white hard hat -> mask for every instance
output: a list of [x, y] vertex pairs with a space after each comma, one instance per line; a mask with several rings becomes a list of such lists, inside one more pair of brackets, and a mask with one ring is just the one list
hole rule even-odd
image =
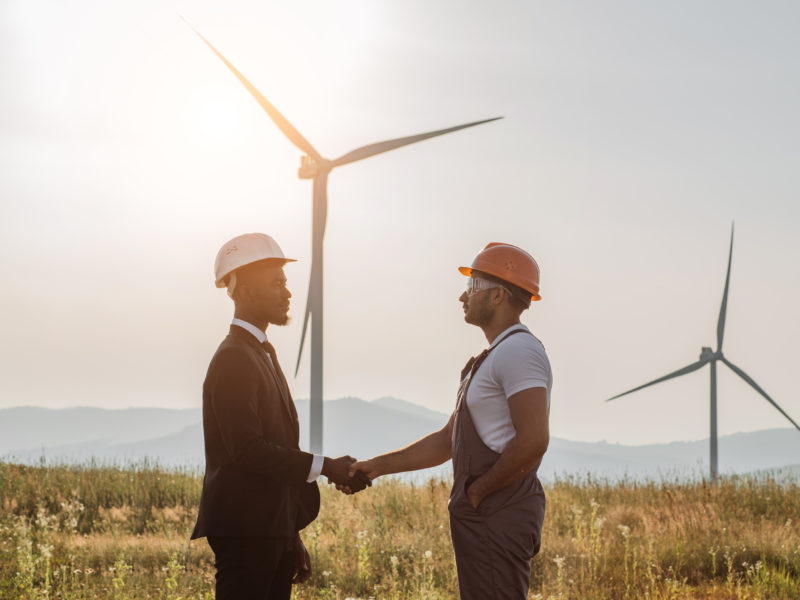
[[293, 259], [286, 258], [278, 244], [271, 236], [261, 233], [249, 233], [235, 237], [223, 245], [218, 252], [215, 262], [215, 283], [218, 288], [226, 287], [225, 278], [235, 270], [248, 264], [267, 259], [281, 259], [283, 263], [296, 261]]

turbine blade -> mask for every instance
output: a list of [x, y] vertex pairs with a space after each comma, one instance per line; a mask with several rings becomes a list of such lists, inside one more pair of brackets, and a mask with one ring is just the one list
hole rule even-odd
[[717, 352], [721, 352], [723, 340], [727, 306], [727, 302], [729, 287], [732, 253], [734, 230], [734, 225], [732, 222], [729, 254], [729, 258], [722, 302], [718, 319], [717, 332]]
[[309, 284], [309, 289], [304, 317], [300, 343], [294, 376], [297, 377], [297, 376], [305, 342], [308, 323], [311, 312], [311, 281]]
[[658, 383], [674, 378], [690, 373], [697, 370], [709, 362], [708, 360], [700, 360], [664, 376], [639, 386], [612, 397], [606, 400], [607, 402]]
[[407, 145], [452, 132], [462, 129], [504, 118], [502, 116], [465, 124], [412, 136], [394, 139], [376, 143], [361, 147], [350, 152], [340, 157], [332, 162], [333, 166], [339, 166], [357, 161]]
[[742, 370], [723, 357], [720, 359], [735, 373], [739, 376], [759, 393], [799, 430], [800, 430], [800, 426], [750, 377]]
[[208, 41], [208, 40], [187, 22], [187, 23], [200, 38], [223, 62], [244, 86], [282, 132], [294, 145], [317, 161], [323, 159], [320, 155], [313, 147], [281, 113]]

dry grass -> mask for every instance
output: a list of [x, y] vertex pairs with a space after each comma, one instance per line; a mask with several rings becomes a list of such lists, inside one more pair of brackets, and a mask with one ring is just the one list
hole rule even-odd
[[[546, 487], [548, 501], [542, 553], [533, 560], [530, 597], [597, 599], [650, 598], [754, 599], [800, 598], [800, 490], [797, 485], [733, 478], [712, 487], [702, 482], [617, 483], [564, 479]], [[188, 542], [199, 500], [201, 478], [193, 473], [172, 473], [147, 466], [127, 469], [107, 467], [26, 467], [0, 463], [0, 599], [64, 598], [119, 598], [205, 599], [213, 597], [213, 557], [205, 541]], [[388, 480], [355, 497], [346, 497], [323, 485], [322, 515], [303, 534], [316, 568], [310, 583], [295, 589], [295, 598], [457, 598], [457, 586], [446, 510], [449, 484], [435, 479], [421, 486]]]

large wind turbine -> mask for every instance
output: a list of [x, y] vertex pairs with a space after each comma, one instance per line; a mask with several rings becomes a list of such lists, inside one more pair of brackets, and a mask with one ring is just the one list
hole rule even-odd
[[717, 434], [717, 403], [716, 364], [718, 360], [726, 365], [767, 400], [771, 404], [800, 431], [800, 426], [749, 376], [741, 369], [732, 363], [723, 355], [722, 351], [731, 265], [734, 229], [732, 224], [729, 254], [729, 258], [723, 296], [717, 326], [717, 350], [713, 351], [708, 347], [703, 347], [698, 361], [671, 373], [608, 399], [610, 401], [658, 383], [693, 372], [708, 364], [710, 365], [710, 476], [712, 481], [716, 481], [718, 469]]
[[310, 431], [310, 450], [315, 453], [322, 453], [322, 421], [323, 415], [322, 398], [323, 364], [323, 239], [326, 225], [327, 209], [327, 181], [330, 171], [334, 168], [420, 141], [502, 118], [496, 117], [411, 136], [374, 143], [356, 149], [334, 160], [325, 159], [270, 102], [208, 41], [196, 29], [192, 28], [195, 32], [234, 74], [288, 139], [304, 153], [298, 173], [300, 179], [313, 179], [312, 228], [312, 261], [309, 288], [295, 373], [297, 375], [310, 317], [312, 325], [311, 332]]

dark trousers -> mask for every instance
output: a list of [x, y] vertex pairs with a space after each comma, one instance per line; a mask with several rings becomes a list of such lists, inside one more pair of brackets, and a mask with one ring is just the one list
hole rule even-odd
[[208, 542], [215, 555], [216, 579], [216, 600], [289, 600], [291, 593], [292, 579], [295, 573], [295, 560], [292, 540], [287, 538], [249, 537], [208, 537]]

